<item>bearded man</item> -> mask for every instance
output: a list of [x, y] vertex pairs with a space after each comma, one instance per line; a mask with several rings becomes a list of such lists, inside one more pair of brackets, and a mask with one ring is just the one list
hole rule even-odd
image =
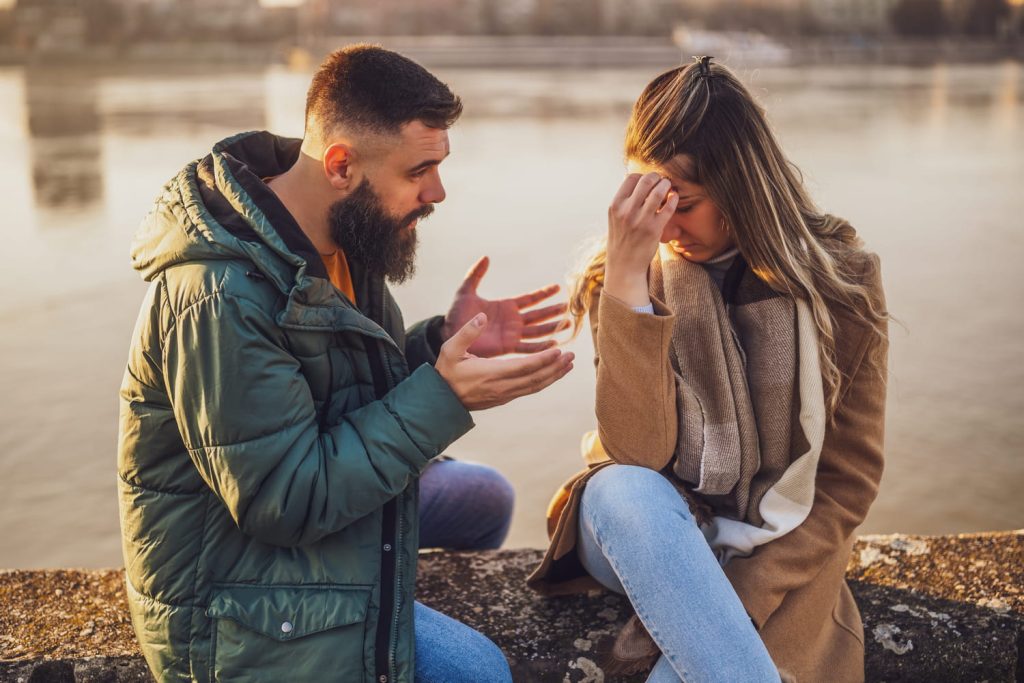
[[[222, 141], [168, 183], [133, 241], [132, 264], [151, 283], [136, 325], [121, 393], [118, 480], [128, 603], [143, 653], [158, 681], [508, 681], [509, 667], [499, 649], [481, 634], [414, 601], [419, 524], [418, 483], [425, 472], [439, 481], [423, 513], [441, 520], [477, 516], [457, 485], [486, 475], [444, 475], [446, 463], [427, 466], [474, 425], [470, 414], [540, 390], [567, 374], [574, 358], [543, 339], [561, 327], [562, 305], [531, 308], [558, 289], [551, 286], [511, 299], [488, 302], [475, 294], [487, 259], [472, 269], [448, 312], [406, 329], [384, 281], [400, 282], [412, 275], [419, 224], [445, 196], [438, 168], [449, 152], [447, 131], [461, 113], [461, 103], [449, 88], [416, 63], [379, 47], [360, 45], [337, 50], [321, 65], [310, 86], [302, 141], [249, 132]], [[460, 529], [451, 545], [498, 545], [508, 525], [505, 518], [497, 528]], [[512, 352], [527, 354], [513, 359], [493, 358]]]

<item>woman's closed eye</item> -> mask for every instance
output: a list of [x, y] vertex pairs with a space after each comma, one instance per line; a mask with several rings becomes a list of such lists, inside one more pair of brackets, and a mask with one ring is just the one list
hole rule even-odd
[[697, 203], [693, 203], [688, 205], [684, 206], [677, 207], [676, 213], [688, 213]]

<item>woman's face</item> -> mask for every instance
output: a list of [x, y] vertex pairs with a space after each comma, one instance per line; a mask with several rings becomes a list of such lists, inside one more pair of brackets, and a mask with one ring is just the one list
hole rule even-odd
[[657, 172], [672, 182], [672, 190], [678, 193], [679, 199], [675, 215], [670, 218], [663, 231], [660, 240], [689, 261], [697, 263], [705, 262], [731, 249], [735, 244], [731, 234], [725, 229], [723, 217], [717, 206], [708, 198], [702, 185], [687, 181], [665, 168], [631, 161], [628, 170], [633, 173]]

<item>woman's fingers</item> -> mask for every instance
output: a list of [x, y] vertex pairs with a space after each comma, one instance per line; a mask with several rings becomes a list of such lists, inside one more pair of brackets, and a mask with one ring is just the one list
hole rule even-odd
[[658, 186], [662, 179], [662, 175], [652, 172], [642, 176], [638, 182], [632, 194], [627, 201], [630, 215], [635, 215], [640, 211], [651, 192]]
[[653, 229], [660, 235], [665, 226], [674, 214], [680, 197], [676, 191], [669, 192], [660, 208], [653, 218]]
[[651, 190], [645, 199], [642, 205], [642, 213], [643, 217], [652, 216], [657, 213], [659, 209], [665, 201], [668, 194], [671, 190], [671, 182], [666, 178], [661, 178]]
[[673, 195], [677, 195], [672, 189], [671, 181], [657, 173], [652, 172], [639, 177], [631, 194], [628, 198], [622, 199], [617, 195], [611, 210], [614, 217], [621, 222], [622, 227], [627, 229], [648, 228], [652, 227], [648, 221], [653, 217], [664, 211], [667, 200]]
[[612, 200], [613, 207], [629, 198], [633, 193], [642, 176], [641, 174], [631, 173], [626, 176]]

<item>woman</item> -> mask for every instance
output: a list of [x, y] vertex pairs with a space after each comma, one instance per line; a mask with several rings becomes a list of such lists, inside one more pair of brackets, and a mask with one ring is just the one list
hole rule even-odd
[[798, 171], [787, 161], [758, 104], [731, 71], [705, 57], [656, 77], [637, 100], [626, 132], [626, 156], [630, 171], [610, 206], [607, 244], [582, 274], [569, 305], [578, 322], [589, 308], [597, 360], [596, 431], [583, 439], [588, 469], [568, 483], [549, 511], [553, 543], [529, 584], [545, 594], [561, 594], [601, 586], [626, 594], [637, 613], [617, 639], [612, 653], [621, 668], [654, 666], [649, 681], [837, 681], [863, 680], [863, 632], [860, 616], [843, 576], [855, 534], [876, 494], [881, 474], [886, 375], [887, 323], [877, 257], [864, 251], [853, 229], [844, 220], [819, 212], [807, 195]]

